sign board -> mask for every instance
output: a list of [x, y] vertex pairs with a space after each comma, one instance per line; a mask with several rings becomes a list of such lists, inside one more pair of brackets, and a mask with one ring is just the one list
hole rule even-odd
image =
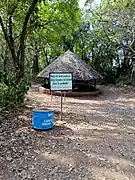
[[50, 90], [53, 91], [67, 91], [72, 90], [72, 78], [73, 80], [72, 75], [72, 73], [66, 72], [68, 73], [64, 72], [52, 72], [54, 73], [50, 73], [50, 78], [49, 76], [50, 82]]

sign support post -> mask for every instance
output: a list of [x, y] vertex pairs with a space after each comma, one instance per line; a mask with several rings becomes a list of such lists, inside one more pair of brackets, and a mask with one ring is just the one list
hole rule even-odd
[[62, 120], [62, 116], [63, 114], [62, 109], [63, 105], [63, 101], [62, 90], [61, 93], [61, 122]]
[[[62, 118], [63, 112], [62, 111], [63, 105], [63, 93], [64, 95], [65, 98], [65, 93], [62, 92], [69, 91], [73, 90], [72, 89], [72, 86], [73, 74], [69, 72], [52, 72], [49, 74], [50, 84], [50, 88], [51, 92], [54, 91], [60, 91], [61, 93], [61, 106], [60, 104], [61, 108], [61, 120], [62, 122]], [[52, 96], [52, 93], [51, 94]]]

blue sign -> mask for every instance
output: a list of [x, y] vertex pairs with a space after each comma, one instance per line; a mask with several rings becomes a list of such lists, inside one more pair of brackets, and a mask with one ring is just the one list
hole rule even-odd
[[57, 72], [59, 73], [52, 72], [54, 73], [50, 73], [50, 87], [51, 91], [67, 91], [72, 90], [72, 73], [61, 73]]

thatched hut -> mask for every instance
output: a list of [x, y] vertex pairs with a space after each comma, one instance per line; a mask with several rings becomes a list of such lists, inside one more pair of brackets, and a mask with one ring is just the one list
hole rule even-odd
[[44, 86], [45, 88], [49, 88], [49, 73], [52, 72], [72, 72], [73, 74], [73, 90], [80, 91], [91, 91], [95, 88], [96, 82], [97, 80], [102, 78], [102, 76], [96, 71], [92, 68], [87, 65], [85, 61], [81, 60], [77, 55], [70, 51], [68, 51], [66, 52], [55, 60], [49, 65], [39, 73], [37, 77], [44, 78], [45, 82], [44, 81]]

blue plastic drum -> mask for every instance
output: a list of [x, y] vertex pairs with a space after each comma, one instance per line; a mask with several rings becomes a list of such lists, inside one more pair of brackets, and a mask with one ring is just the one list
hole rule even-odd
[[54, 111], [49, 109], [34, 109], [32, 113], [32, 125], [34, 129], [43, 130], [45, 130], [52, 129], [54, 125]]

